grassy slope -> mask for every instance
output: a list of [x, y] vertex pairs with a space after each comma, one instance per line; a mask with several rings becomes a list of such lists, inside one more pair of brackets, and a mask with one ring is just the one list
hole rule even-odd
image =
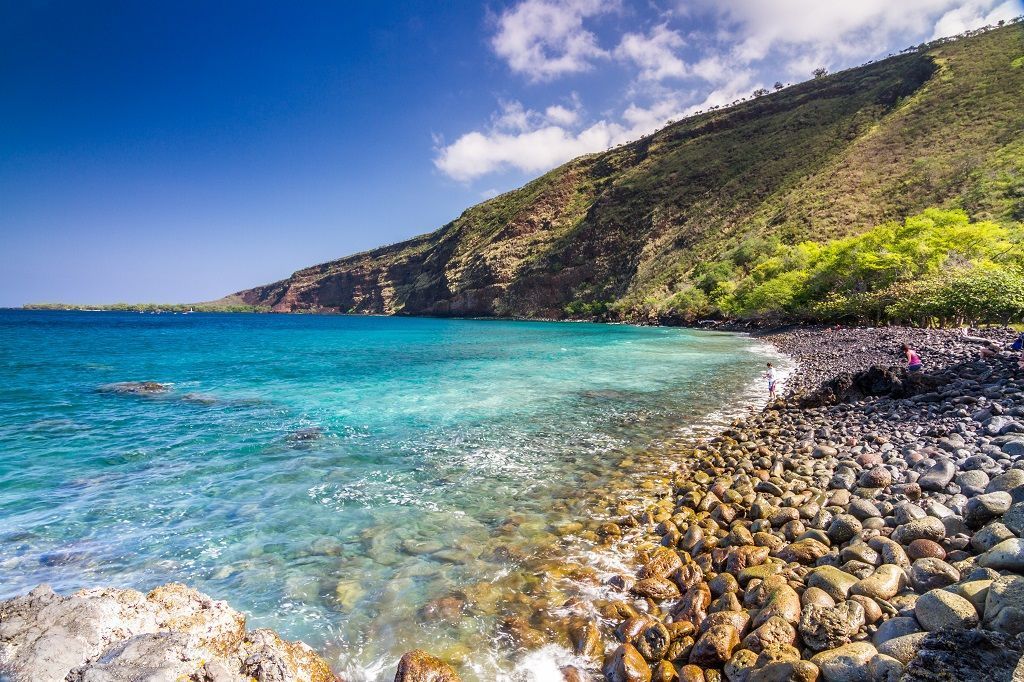
[[321, 309], [361, 312], [557, 316], [569, 301], [614, 301], [625, 318], [640, 319], [687, 284], [691, 269], [753, 236], [778, 236], [787, 241], [829, 238], [861, 231], [882, 220], [902, 217], [930, 206], [962, 206], [976, 218], [1008, 219], [1024, 212], [1024, 109], [1021, 105], [1024, 88], [1024, 25], [1018, 24], [916, 53], [906, 54], [799, 85], [725, 109], [686, 119], [632, 144], [574, 160], [517, 190], [475, 206], [437, 232], [400, 244], [299, 271], [288, 280], [237, 294], [237, 300], [282, 310]]

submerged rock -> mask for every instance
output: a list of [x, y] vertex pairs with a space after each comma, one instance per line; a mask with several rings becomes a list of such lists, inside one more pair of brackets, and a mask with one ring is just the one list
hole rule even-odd
[[449, 665], [437, 658], [421, 650], [413, 650], [403, 655], [398, 666], [394, 682], [459, 682], [460, 678]]

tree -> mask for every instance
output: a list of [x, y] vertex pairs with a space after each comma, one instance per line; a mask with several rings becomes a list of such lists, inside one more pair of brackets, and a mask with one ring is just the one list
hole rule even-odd
[[815, 79], [819, 79], [823, 78], [828, 75], [828, 70], [824, 67], [819, 67], [813, 71], [813, 75]]
[[776, 81], [774, 85], [775, 90], [777, 91], [782, 90], [784, 86], [782, 82], [778, 81]]
[[765, 88], [758, 88], [752, 92], [754, 97], [760, 97], [769, 94], [769, 90]]

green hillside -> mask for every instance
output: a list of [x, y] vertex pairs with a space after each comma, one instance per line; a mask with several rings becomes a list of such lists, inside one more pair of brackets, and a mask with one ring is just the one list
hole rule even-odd
[[680, 121], [634, 143], [571, 161], [523, 187], [473, 207], [435, 232], [402, 243], [300, 270], [287, 280], [233, 294], [222, 301], [285, 311], [326, 311], [405, 314], [553, 317], [600, 315], [612, 319], [674, 321], [715, 311], [714, 291], [742, 282], [757, 259], [768, 258], [779, 244], [838, 239], [863, 232], [885, 221], [900, 220], [931, 207], [963, 209], [971, 219], [1006, 224], [1024, 217], [1024, 24], [1018, 23], [951, 41], [938, 43]]

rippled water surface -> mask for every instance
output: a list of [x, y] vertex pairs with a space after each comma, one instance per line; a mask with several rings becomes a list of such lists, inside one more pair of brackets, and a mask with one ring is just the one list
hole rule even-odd
[[[509, 595], [537, 588], [531, 558], [548, 555], [563, 523], [587, 515], [587, 497], [623, 471], [622, 463], [654, 442], [764, 391], [757, 378], [770, 351], [744, 337], [674, 329], [583, 324], [356, 317], [34, 312], [0, 311], [0, 594], [7, 597], [46, 580], [60, 590], [103, 584], [145, 588], [181, 580], [250, 614], [250, 625], [271, 627], [325, 651], [339, 669], [356, 679], [390, 679], [398, 653], [419, 646], [465, 662], [465, 679], [496, 680], [517, 664], [498, 623], [510, 613], [531, 612]], [[531, 658], [517, 661], [520, 676], [549, 664]], [[159, 382], [143, 387], [123, 382]]]

